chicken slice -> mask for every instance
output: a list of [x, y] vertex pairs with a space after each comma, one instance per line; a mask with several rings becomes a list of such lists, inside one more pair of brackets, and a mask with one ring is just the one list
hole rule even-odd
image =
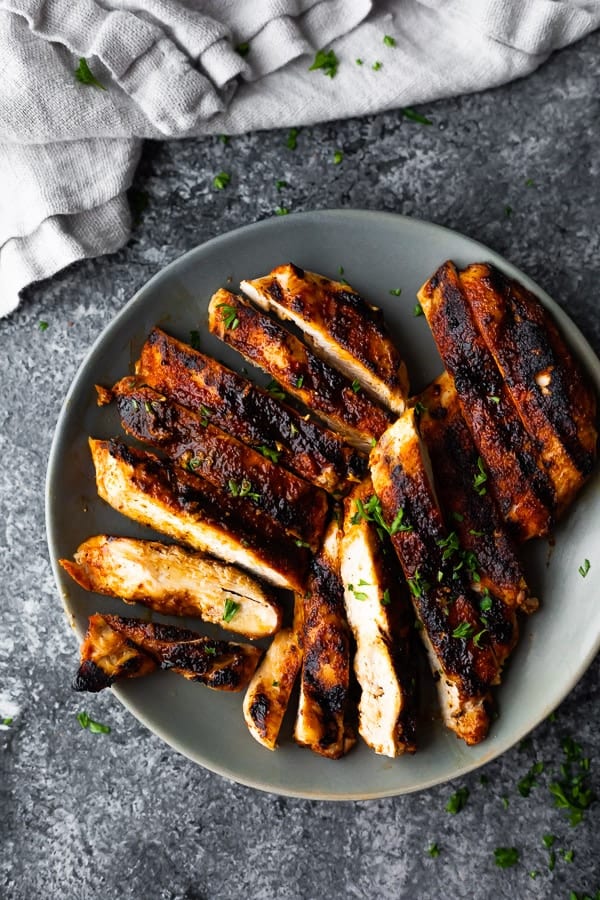
[[327, 493], [284, 469], [273, 461], [210, 423], [209, 416], [186, 409], [133, 378], [124, 378], [113, 387], [124, 431], [139, 440], [161, 449], [171, 458], [176, 460], [190, 472], [231, 493], [245, 495], [250, 503], [256, 503], [263, 513], [286, 532], [314, 550], [318, 549], [325, 526], [328, 509]]
[[473, 264], [459, 272], [460, 285], [478, 328], [501, 374], [526, 430], [538, 444], [540, 461], [552, 482], [556, 493], [558, 516], [567, 508], [591, 472], [595, 461], [597, 434], [595, 426], [596, 402], [594, 392], [581, 367], [565, 343], [549, 314], [533, 294], [489, 264]]
[[381, 310], [367, 302], [347, 284], [330, 280], [321, 275], [304, 270], [290, 263], [276, 268], [265, 277], [241, 281], [240, 288], [253, 302], [267, 312], [274, 312], [280, 319], [290, 319], [303, 333], [306, 341], [315, 354], [331, 364], [351, 380], [355, 379], [381, 403], [397, 414], [401, 414], [405, 408], [408, 389], [408, 377], [406, 367], [386, 328]]
[[243, 701], [244, 718], [252, 737], [269, 750], [275, 750], [282, 723], [290, 698], [292, 690], [302, 663], [302, 635], [303, 603], [301, 595], [296, 594], [294, 604], [294, 620], [292, 628], [284, 628], [276, 634], [249, 685]]
[[397, 567], [391, 546], [383, 543], [375, 524], [363, 513], [374, 493], [370, 479], [366, 479], [346, 499], [340, 557], [340, 566], [347, 616], [356, 641], [354, 670], [362, 692], [359, 703], [359, 734], [376, 753], [392, 757], [416, 750], [416, 663], [414, 643], [414, 618], [404, 581]]
[[[465, 567], [477, 579], [472, 586], [481, 591], [487, 589], [513, 611], [517, 608], [529, 613], [538, 608], [538, 601], [530, 593], [518, 555], [517, 549], [503, 522], [493, 496], [489, 491], [481, 495], [472, 489], [479, 473], [478, 453], [469, 430], [464, 420], [452, 377], [444, 372], [416, 398], [415, 411], [418, 417], [419, 432], [427, 448], [436, 480], [436, 488], [445, 519], [455, 531], [461, 548], [468, 553], [465, 558], [469, 565]], [[515, 616], [507, 612], [513, 619], [513, 640], [517, 639], [517, 626]], [[496, 656], [501, 649], [495, 646]]]
[[209, 306], [209, 328], [211, 332], [269, 374], [293, 397], [306, 405], [331, 428], [335, 430], [360, 451], [366, 451], [392, 421], [391, 414], [365, 395], [358, 383], [354, 383], [309, 351], [301, 341], [274, 321], [237, 296], [221, 288], [211, 299]]
[[153, 541], [103, 535], [97, 535], [80, 544], [72, 560], [60, 559], [60, 564], [77, 583], [87, 590], [106, 595], [120, 597], [128, 603], [138, 602], [164, 615], [195, 616], [250, 638], [258, 638], [274, 634], [281, 625], [281, 610], [274, 598], [258, 581], [239, 569], [174, 544], [169, 545]]
[[[105, 614], [96, 617], [87, 633], [82, 650], [82, 661], [95, 657], [94, 663], [106, 674], [113, 665], [111, 657], [114, 652], [113, 643], [106, 629], [113, 632], [131, 647], [141, 652], [143, 661], [147, 656], [152, 662], [154, 668], [168, 669], [190, 680], [199, 682], [215, 690], [238, 691], [246, 687], [258, 663], [262, 651], [254, 646], [212, 639], [186, 629], [165, 624], [145, 622], [138, 619]], [[113, 678], [128, 676], [127, 666], [119, 662]], [[82, 685], [81, 666], [76, 681]], [[96, 643], [99, 635], [100, 643]]]
[[553, 525], [556, 511], [556, 495], [547, 474], [539, 465], [539, 442], [531, 438], [524, 428], [509, 391], [484, 340], [478, 330], [454, 265], [450, 260], [441, 266], [417, 294], [447, 370], [453, 377], [465, 419], [481, 456], [481, 477], [474, 487], [481, 496], [490, 487], [498, 501], [503, 518], [519, 540], [546, 535]]
[[275, 454], [280, 464], [311, 483], [332, 493], [346, 491], [348, 482], [360, 481], [366, 471], [366, 458], [331, 430], [303, 416], [268, 392], [209, 357], [155, 328], [150, 334], [142, 349], [136, 368], [140, 380], [180, 404], [199, 413], [215, 425], [247, 444], [264, 452]]
[[73, 683], [73, 689], [82, 692], [97, 692], [111, 686], [118, 679], [141, 677], [158, 669], [158, 664], [154, 658], [131, 643], [128, 638], [111, 627], [106, 616], [96, 613], [89, 617], [87, 631], [81, 646], [80, 655], [80, 664]]
[[341, 528], [334, 519], [327, 530], [321, 551], [312, 561], [309, 571], [307, 590], [304, 596], [303, 660], [299, 702], [294, 732], [296, 742], [325, 757], [336, 759], [345, 754], [356, 742], [347, 720], [350, 684], [350, 635], [344, 607], [344, 593], [339, 571], [339, 553], [341, 537]]
[[161, 460], [153, 454], [127, 445], [117, 440], [104, 441], [89, 439], [90, 447], [96, 471], [96, 482], [99, 496], [121, 513], [195, 549], [207, 552], [227, 562], [238, 564], [255, 575], [279, 587], [302, 590], [309, 559], [306, 549], [299, 547], [244, 497], [233, 497], [168, 461]]
[[490, 685], [499, 682], [501, 669], [488, 638], [503, 644], [511, 643], [510, 624], [495, 613], [499, 603], [502, 610], [505, 606], [491, 594], [480, 595], [471, 590], [462, 554], [444, 525], [438, 503], [426, 449], [419, 438], [413, 409], [408, 409], [380, 440], [371, 455], [371, 469], [374, 488], [381, 507], [381, 514], [407, 579], [423, 639], [437, 684], [445, 724], [468, 744], [476, 744], [485, 738], [490, 724]]

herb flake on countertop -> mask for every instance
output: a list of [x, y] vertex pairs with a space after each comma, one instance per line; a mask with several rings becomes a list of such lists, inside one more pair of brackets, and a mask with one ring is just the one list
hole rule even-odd
[[38, 327], [41, 332], [43, 332], [47, 330], [50, 324], [46, 321], [42, 320], [38, 322]]
[[339, 165], [342, 161], [344, 157], [343, 151], [342, 151], [338, 149], [334, 151], [333, 160], [333, 164], [335, 165]]
[[106, 92], [106, 87], [98, 80], [91, 70], [87, 61], [84, 57], [80, 57], [78, 66], [75, 70], [75, 77], [82, 84], [95, 87], [100, 89]]
[[418, 303], [414, 305], [413, 310], [413, 316], [415, 317], [419, 317], [424, 315], [424, 313], [422, 307], [420, 303]]
[[518, 781], [517, 786], [518, 791], [521, 796], [526, 798], [530, 795], [532, 788], [538, 786], [538, 783], [535, 778], [544, 771], [544, 762], [538, 761], [532, 765], [528, 772]]
[[437, 858], [440, 854], [440, 850], [438, 844], [433, 841], [427, 849], [427, 854], [432, 858]]
[[517, 848], [511, 847], [497, 847], [494, 851], [494, 860], [496, 865], [502, 868], [508, 868], [514, 866], [519, 860], [519, 852]]
[[243, 42], [237, 45], [235, 49], [238, 54], [243, 58], [247, 56], [250, 50], [250, 46], [249, 42]]
[[283, 206], [279, 206], [275, 208], [275, 213], [277, 216], [281, 216], [288, 215], [289, 213], [289, 209]]
[[275, 184], [276, 184], [276, 188], [278, 192], [287, 187], [288, 183], [284, 180], [282, 179], [278, 179]]
[[445, 810], [453, 815], [458, 813], [463, 810], [467, 802], [469, 795], [469, 791], [467, 787], [461, 787], [450, 797], [445, 807]]
[[513, 211], [511, 206], [509, 205], [505, 205], [504, 209], [504, 213], [507, 218], [511, 217]]
[[389, 294], [393, 296], [400, 296], [402, 292], [402, 288], [395, 288], [389, 290]]
[[331, 49], [327, 51], [321, 49], [316, 53], [314, 61], [307, 71], [322, 70], [323, 74], [331, 78], [335, 77], [337, 73], [339, 65], [339, 61], [334, 51]]
[[213, 186], [218, 190], [222, 190], [226, 188], [229, 184], [231, 180], [231, 176], [229, 173], [222, 171], [215, 176], [213, 180]]
[[373, 71], [380, 71], [383, 66], [382, 62], [381, 61], [377, 61], [373, 63], [372, 68]]
[[596, 796], [590, 786], [589, 777], [590, 761], [588, 757], [584, 757], [581, 746], [572, 738], [567, 737], [561, 742], [565, 760], [560, 767], [560, 777], [549, 785], [549, 790], [554, 799], [555, 808], [567, 810], [569, 814], [569, 822], [571, 826], [575, 826], [581, 822], [585, 811], [595, 800]]
[[590, 570], [590, 564], [589, 559], [585, 558], [583, 565], [580, 566], [578, 570], [581, 577], [585, 578]]
[[414, 109], [407, 107], [400, 110], [403, 117], [420, 124], [427, 125], [431, 125], [434, 123], [430, 119], [423, 115], [418, 113]]
[[299, 134], [299, 128], [292, 127], [289, 131], [287, 136], [286, 145], [289, 150], [296, 150], [297, 146], [297, 138]]
[[394, 47], [396, 47], [396, 41], [394, 37], [390, 35], [386, 34], [383, 38], [383, 42], [385, 46], [393, 48]]
[[90, 717], [87, 712], [83, 711], [77, 714], [77, 719], [80, 725], [83, 729], [88, 730], [92, 733], [96, 734], [100, 733], [107, 734], [111, 732], [110, 726], [97, 722]]

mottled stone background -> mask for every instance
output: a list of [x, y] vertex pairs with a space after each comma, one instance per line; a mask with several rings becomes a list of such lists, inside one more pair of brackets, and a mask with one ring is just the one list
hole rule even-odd
[[[66, 389], [90, 344], [136, 289], [167, 263], [213, 235], [270, 216], [280, 203], [292, 210], [336, 207], [392, 210], [443, 224], [489, 244], [537, 280], [566, 310], [600, 352], [599, 277], [600, 33], [558, 54], [530, 78], [490, 92], [436, 103], [424, 110], [434, 123], [427, 128], [396, 113], [303, 129], [295, 153], [286, 148], [286, 134], [278, 131], [233, 139], [227, 147], [216, 139], [146, 145], [135, 186], [149, 198], [126, 248], [112, 257], [83, 262], [27, 291], [19, 311], [0, 323], [0, 572], [2, 586], [0, 716], [14, 717], [11, 725], [0, 729], [0, 897], [13, 898], [211, 900], [233, 898], [474, 898], [566, 898], [600, 890], [600, 803], [593, 806], [576, 829], [553, 806], [547, 783], [562, 761], [561, 737], [575, 734], [591, 760], [591, 779], [597, 790], [600, 782], [599, 665], [598, 659], [559, 710], [556, 720], [536, 729], [528, 746], [516, 748], [485, 768], [489, 784], [480, 784], [480, 773], [421, 794], [374, 802], [330, 804], [282, 799], [229, 783], [182, 758], [137, 723], [109, 693], [84, 700], [69, 690], [77, 650], [53, 583], [44, 534], [44, 475], [53, 430]], [[516, 784], [537, 758], [548, 765], [528, 798], [520, 797]], [[75, 715], [83, 708], [113, 727], [110, 735], [95, 735], [81, 729]], [[494, 847], [518, 846], [520, 863], [505, 871], [494, 865]], [[471, 793], [465, 809], [454, 817], [443, 809], [452, 791], [464, 784]], [[541, 836], [554, 832], [558, 859], [552, 872]], [[215, 192], [211, 179], [222, 169], [233, 175], [228, 189]], [[433, 840], [441, 847], [437, 859], [426, 852]], [[334, 150], [343, 149], [343, 163], [333, 166]], [[285, 179], [290, 186], [278, 194], [275, 180]], [[567, 862], [560, 851], [574, 849], [574, 862]]]

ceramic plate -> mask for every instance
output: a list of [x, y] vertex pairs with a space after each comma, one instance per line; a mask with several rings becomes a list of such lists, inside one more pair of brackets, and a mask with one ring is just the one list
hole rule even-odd
[[[356, 211], [329, 211], [300, 214], [261, 222], [215, 238], [172, 263], [144, 286], [100, 336], [77, 374], [62, 409], [51, 453], [47, 483], [47, 525], [50, 553], [58, 586], [69, 618], [79, 637], [84, 633], [88, 614], [99, 611], [148, 616], [147, 611], [81, 590], [57, 565], [57, 558], [71, 556], [82, 540], [99, 532], [146, 537], [150, 535], [97, 499], [87, 435], [104, 438], [121, 432], [114, 408], [96, 406], [94, 383], [110, 385], [129, 371], [149, 330], [156, 324], [180, 339], [189, 340], [191, 330], [200, 330], [202, 349], [235, 368], [242, 365], [240, 358], [205, 331], [207, 300], [220, 285], [236, 289], [241, 279], [262, 275], [287, 260], [335, 278], [341, 273], [359, 291], [382, 309], [407, 362], [413, 392], [420, 389], [443, 368], [424, 317], [413, 317], [416, 290], [441, 263], [451, 257], [459, 266], [478, 261], [490, 261], [534, 291], [553, 314], [559, 326], [600, 390], [600, 364], [590, 347], [562, 310], [523, 274], [486, 247], [441, 227], [393, 214]], [[469, 749], [426, 710], [421, 727], [419, 753], [395, 760], [377, 756], [360, 743], [344, 760], [329, 761], [293, 745], [289, 723], [277, 752], [265, 750], [249, 736], [242, 715], [242, 695], [217, 693], [165, 671], [111, 689], [137, 718], [178, 751], [219, 774], [256, 788], [294, 796], [325, 799], [363, 799], [393, 795], [427, 788], [478, 767], [512, 746], [554, 709], [584, 673], [600, 646], [599, 478], [597, 472], [557, 531], [555, 546], [539, 541], [525, 547], [525, 562], [531, 585], [542, 601], [541, 610], [527, 622], [497, 694], [499, 714], [485, 743]], [[196, 619], [179, 622], [213, 634]], [[578, 571], [586, 557], [592, 564], [585, 579]], [[73, 671], [79, 658], [74, 642]], [[400, 297], [390, 293], [401, 287]]]

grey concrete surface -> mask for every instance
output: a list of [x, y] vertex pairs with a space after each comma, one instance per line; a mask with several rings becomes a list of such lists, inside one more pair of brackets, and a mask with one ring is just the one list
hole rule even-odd
[[[295, 153], [286, 148], [286, 133], [270, 132], [233, 139], [227, 146], [215, 139], [146, 146], [135, 184], [149, 199], [128, 245], [114, 256], [78, 263], [49, 281], [27, 290], [19, 311], [0, 323], [0, 717], [12, 717], [12, 724], [0, 728], [0, 896], [4, 898], [211, 900], [291, 898], [452, 898], [557, 898], [592, 896], [600, 889], [600, 803], [593, 804], [576, 828], [554, 806], [548, 787], [563, 761], [563, 736], [574, 735], [591, 761], [589, 779], [597, 791], [600, 783], [600, 660], [596, 660], [556, 715], [533, 733], [530, 741], [461, 781], [409, 796], [372, 802], [330, 804], [278, 798], [227, 782], [176, 754], [129, 715], [109, 693], [85, 699], [69, 690], [77, 649], [53, 582], [45, 542], [43, 505], [45, 468], [53, 430], [67, 387], [92, 341], [137, 288], [169, 261], [216, 234], [271, 215], [279, 204], [293, 210], [335, 207], [393, 210], [441, 223], [487, 243], [536, 279], [566, 310], [600, 352], [598, 289], [600, 270], [600, 33], [556, 55], [532, 77], [496, 90], [437, 103], [423, 110], [434, 124], [424, 127], [396, 113], [302, 129]], [[113, 728], [110, 736], [82, 731], [75, 716], [83, 708]], [[546, 764], [528, 798], [520, 796], [516, 784], [536, 759]], [[519, 848], [519, 863], [505, 870], [494, 864], [493, 849], [501, 845]], [[450, 794], [462, 785], [471, 791], [465, 810], [454, 816], [444, 810]], [[214, 191], [211, 178], [222, 169], [233, 175], [227, 190]], [[556, 834], [554, 870], [541, 838], [548, 833]], [[334, 149], [344, 150], [343, 163], [333, 166]], [[426, 852], [433, 841], [440, 847], [437, 859]], [[277, 178], [290, 185], [278, 194]]]

